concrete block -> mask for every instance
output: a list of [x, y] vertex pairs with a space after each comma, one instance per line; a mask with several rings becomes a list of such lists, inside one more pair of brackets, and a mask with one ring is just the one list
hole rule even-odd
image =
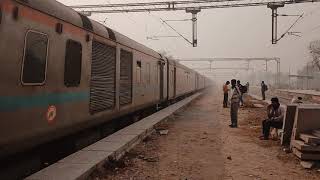
[[294, 124], [293, 130], [294, 128], [295, 132], [293, 134], [292, 139], [295, 140], [299, 139], [300, 134], [303, 133], [311, 131], [316, 129], [320, 129], [320, 124], [319, 120], [320, 114], [320, 105], [300, 105], [298, 106], [297, 106]]
[[311, 134], [306, 134], [302, 133], [301, 132], [300, 137], [305, 143], [310, 144], [316, 144], [320, 145], [320, 138]]
[[286, 146], [290, 145], [291, 138], [292, 136], [292, 132], [294, 124], [295, 117], [296, 113], [297, 105], [287, 105], [286, 113], [285, 115], [283, 127], [283, 132], [281, 138], [281, 145]]
[[292, 146], [300, 151], [307, 152], [320, 152], [320, 146], [314, 146], [306, 144], [302, 141], [298, 140], [293, 140], [292, 142]]
[[292, 149], [292, 150], [294, 154], [302, 160], [320, 160], [320, 153], [315, 154], [303, 152], [300, 151], [295, 148]]

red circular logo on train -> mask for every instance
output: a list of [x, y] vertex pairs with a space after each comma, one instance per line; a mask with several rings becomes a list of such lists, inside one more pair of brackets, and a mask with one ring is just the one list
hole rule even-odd
[[57, 114], [56, 109], [56, 107], [54, 106], [50, 106], [48, 109], [46, 117], [47, 117], [47, 121], [50, 123], [52, 123], [55, 119]]

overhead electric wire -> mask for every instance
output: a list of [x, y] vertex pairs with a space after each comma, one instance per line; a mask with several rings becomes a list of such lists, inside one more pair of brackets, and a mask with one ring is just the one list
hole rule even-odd
[[302, 19], [303, 15], [304, 14], [300, 15], [290, 27], [281, 35], [279, 39], [277, 39], [277, 41], [281, 40], [287, 33], [288, 35], [288, 33], [299, 21], [300, 20]]
[[[189, 8], [196, 8], [205, 9], [220, 8], [239, 7], [260, 6], [267, 5], [271, 3], [284, 4], [292, 4], [312, 2], [320, 2], [320, 0], [301, 0], [297, 1], [289, 0], [260, 0], [262, 1], [254, 0], [256, 1], [248, 0], [197, 0], [199, 1], [192, 0], [187, 1], [169, 1], [155, 2], [133, 3], [111, 4], [105, 4], [85, 5], [69, 6], [75, 9], [81, 11], [86, 11], [94, 13], [111, 13], [134, 12], [147, 12], [154, 11], [185, 10]], [[110, 9], [115, 7], [119, 8], [122, 7], [128, 7], [125, 9]], [[95, 8], [95, 10], [85, 10], [89, 8]]]
[[165, 24], [178, 34], [178, 35], [191, 44], [193, 43], [190, 41], [179, 32], [169, 24], [161, 18], [160, 18], [163, 23]]

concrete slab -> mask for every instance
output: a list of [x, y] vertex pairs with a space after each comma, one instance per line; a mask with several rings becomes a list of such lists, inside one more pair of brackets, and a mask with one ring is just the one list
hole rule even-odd
[[78, 164], [86, 164], [97, 165], [97, 163], [101, 163], [107, 160], [108, 157], [113, 155], [113, 152], [109, 151], [89, 151], [81, 150], [59, 161], [59, 163]]
[[299, 135], [300, 137], [305, 143], [310, 144], [315, 144], [320, 145], [320, 138], [311, 134], [306, 134], [302, 133]]
[[320, 118], [320, 105], [316, 105], [310, 106], [301, 105], [297, 107], [297, 111], [296, 113], [294, 127], [296, 131], [295, 134], [295, 139], [297, 139], [299, 137], [300, 133], [303, 133], [318, 129], [320, 129], [319, 116]]
[[139, 135], [128, 135], [118, 134], [115, 134], [111, 135], [99, 141], [108, 142], [124, 142], [122, 141], [128, 142], [137, 140], [138, 136]]
[[302, 160], [320, 160], [320, 153], [315, 154], [303, 152], [300, 151], [295, 148], [292, 149], [294, 154]]
[[293, 127], [294, 125], [295, 117], [296, 113], [297, 105], [287, 105], [286, 113], [284, 118], [283, 127], [283, 132], [281, 138], [281, 145], [285, 146], [289, 146], [291, 141]]
[[306, 144], [302, 141], [298, 140], [293, 140], [292, 142], [292, 146], [299, 150], [299, 151], [308, 152], [320, 152], [320, 146], [313, 146]]
[[100, 141], [98, 142], [97, 142], [83, 149], [83, 151], [98, 151], [113, 152], [118, 151], [124, 148], [125, 148], [125, 146], [129, 143], [127, 142], [110, 142]]
[[136, 128], [131, 128], [130, 126], [128, 127], [116, 132], [115, 134], [118, 135], [142, 135], [146, 134], [148, 130], [153, 127], [149, 127], [149, 129], [140, 129]]
[[26, 180], [77, 180], [83, 180], [92, 172], [95, 167], [90, 164], [76, 164], [60, 163], [56, 163], [26, 178]]

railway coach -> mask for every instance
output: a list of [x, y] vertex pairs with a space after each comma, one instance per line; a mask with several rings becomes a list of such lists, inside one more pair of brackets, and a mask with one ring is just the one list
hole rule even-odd
[[0, 94], [0, 158], [19, 152], [90, 127], [96, 126], [115, 118], [134, 113], [145, 108], [170, 102], [205, 88], [209, 84], [209, 80], [192, 70], [168, 58], [97, 22], [92, 20], [54, 0], [0, 0], [0, 79], [1, 83]]

